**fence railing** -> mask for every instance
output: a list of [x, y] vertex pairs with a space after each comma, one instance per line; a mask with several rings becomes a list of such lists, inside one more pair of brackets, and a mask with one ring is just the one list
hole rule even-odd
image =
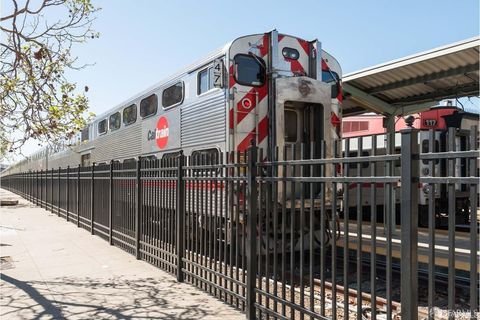
[[[186, 281], [245, 312], [249, 319], [274, 319], [378, 318], [381, 313], [388, 319], [398, 316], [407, 319], [453, 317], [456, 313], [476, 317], [478, 310], [478, 162], [479, 158], [477, 128], [472, 128], [461, 151], [454, 150], [460, 135], [452, 129], [447, 134], [445, 150], [434, 150], [435, 132], [428, 133], [429, 152], [420, 153], [419, 131], [411, 129], [402, 131], [401, 152], [395, 151], [394, 135], [387, 135], [379, 148], [378, 137], [346, 139], [339, 155], [339, 143], [292, 146], [276, 151], [269, 161], [254, 145], [246, 152], [232, 152], [216, 155], [206, 155], [117, 163], [27, 172], [2, 177], [2, 186], [136, 256], [176, 276], [178, 281]], [[333, 148], [334, 158], [323, 158], [326, 148]], [[439, 230], [435, 224], [446, 219], [448, 223], [446, 228]], [[420, 172], [421, 161], [428, 164], [429, 171]], [[419, 218], [427, 215], [428, 225], [419, 224]], [[420, 196], [429, 198], [425, 206], [420, 203]]]

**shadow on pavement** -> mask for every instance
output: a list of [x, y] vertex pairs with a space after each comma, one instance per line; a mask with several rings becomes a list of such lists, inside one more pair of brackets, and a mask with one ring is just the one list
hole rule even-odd
[[[1, 273], [1, 284], [2, 296], [0, 300], [0, 319], [20, 318], [37, 319], [43, 318], [64, 319], [140, 319], [144, 318], [153, 319], [198, 319], [217, 314], [217, 310], [208, 304], [208, 297], [202, 299], [197, 292], [190, 290], [186, 291], [182, 285], [173, 281], [160, 282], [152, 278], [140, 278], [132, 280], [123, 280], [119, 277], [108, 279], [76, 278], [70, 277], [56, 278], [50, 281], [31, 281], [25, 282]], [[192, 296], [198, 296], [194, 299], [197, 304], [192, 304]]]

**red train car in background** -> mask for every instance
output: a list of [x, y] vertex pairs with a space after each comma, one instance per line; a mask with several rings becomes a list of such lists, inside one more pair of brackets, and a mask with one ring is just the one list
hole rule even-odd
[[[470, 133], [473, 126], [478, 126], [479, 120], [479, 114], [465, 111], [459, 108], [450, 106], [441, 106], [406, 117], [397, 117], [395, 125], [395, 153], [401, 153], [400, 136], [399, 131], [408, 127], [406, 119], [412, 122], [414, 128], [420, 129], [419, 138], [422, 153], [429, 153], [429, 130], [435, 130], [435, 152], [449, 151], [448, 147], [447, 134], [449, 128], [455, 128], [455, 150], [460, 151], [470, 150]], [[362, 154], [366, 156], [371, 154], [372, 139], [377, 139], [377, 154], [385, 153], [385, 137], [384, 116], [375, 114], [366, 114], [358, 116], [344, 117], [342, 124], [342, 136], [344, 140], [350, 138], [350, 146], [349, 153], [354, 157], [358, 152], [358, 137], [362, 137]], [[456, 221], [457, 225], [468, 225], [470, 218], [468, 207], [469, 196], [466, 185], [458, 184], [455, 187], [455, 195], [457, 203]], [[446, 184], [435, 189], [436, 225], [440, 227], [446, 225], [448, 217], [446, 211], [448, 198]], [[419, 224], [425, 227], [428, 223], [428, 200], [430, 196], [428, 186], [419, 184], [419, 203], [420, 209]], [[456, 159], [455, 164], [455, 176], [462, 176], [472, 175], [467, 170], [467, 164], [465, 159]], [[447, 162], [438, 158], [435, 162], [435, 176], [447, 176]], [[430, 165], [427, 160], [421, 160], [420, 165], [420, 175], [431, 176]], [[362, 205], [368, 214], [369, 196], [364, 195]], [[378, 203], [383, 203], [384, 192], [377, 192]], [[400, 174], [400, 163], [395, 163], [394, 174]], [[370, 168], [362, 167], [362, 175], [370, 175]], [[395, 196], [398, 209], [400, 204], [399, 191]], [[351, 211], [354, 205], [353, 198], [349, 205]], [[378, 166], [379, 171], [384, 170], [383, 166]], [[396, 220], [399, 223], [399, 215], [397, 211]], [[364, 191], [368, 193], [369, 186]], [[356, 184], [351, 186], [356, 189]], [[475, 147], [478, 148], [478, 140]]]
[[[430, 129], [447, 131], [449, 126], [464, 129], [470, 129], [465, 126], [473, 122], [467, 120], [470, 119], [478, 124], [479, 115], [476, 113], [466, 112], [459, 108], [448, 106], [436, 107], [426, 111], [412, 115], [414, 118], [413, 127], [422, 130], [428, 130]], [[342, 125], [342, 137], [345, 138], [381, 134], [385, 134], [384, 121], [385, 117], [381, 115], [371, 113], [343, 118]], [[396, 117], [395, 130], [397, 132], [408, 127], [402, 116]], [[462, 119], [466, 120], [462, 126]]]

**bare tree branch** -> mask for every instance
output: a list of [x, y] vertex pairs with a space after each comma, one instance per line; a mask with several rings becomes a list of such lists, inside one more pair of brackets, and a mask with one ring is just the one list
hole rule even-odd
[[[72, 54], [72, 46], [76, 43], [83, 43], [92, 38], [98, 38], [98, 34], [91, 27], [98, 9], [93, 6], [90, 0], [44, 0], [33, 6], [30, 0], [25, 0], [20, 6], [18, 0], [11, 0], [11, 12], [0, 18], [0, 29], [6, 36], [6, 41], [0, 44], [0, 85], [3, 89], [0, 93], [0, 158], [8, 152], [18, 152], [27, 139], [34, 138], [42, 142], [64, 143], [85, 126], [89, 118], [87, 114], [88, 102], [83, 91], [78, 92], [75, 84], [68, 81], [64, 75], [67, 70], [80, 70], [89, 64], [76, 65], [78, 58]], [[55, 11], [55, 16], [63, 11], [63, 19], [48, 18], [51, 11]]]

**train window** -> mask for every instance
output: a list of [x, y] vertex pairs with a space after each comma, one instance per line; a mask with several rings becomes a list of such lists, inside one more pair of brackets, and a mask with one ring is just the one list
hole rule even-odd
[[177, 151], [175, 152], [164, 153], [161, 159], [163, 163], [164, 163], [175, 166], [178, 164], [178, 157], [181, 153], [181, 151]]
[[340, 86], [339, 81], [340, 79], [337, 73], [333, 71], [329, 70], [323, 70], [322, 73], [322, 81], [328, 83], [333, 83], [331, 89], [331, 97], [332, 99], [337, 97], [340, 92]]
[[339, 77], [337, 73], [333, 71], [327, 70], [322, 70], [322, 81], [328, 83], [335, 82], [339, 81]]
[[153, 94], [149, 96], [140, 101], [140, 116], [143, 118], [151, 116], [156, 114], [158, 105], [158, 98], [156, 94]]
[[158, 158], [154, 155], [149, 155], [147, 156], [141, 157], [141, 161], [142, 160], [145, 162], [150, 162], [150, 163]]
[[81, 155], [81, 166], [84, 167], [89, 166], [90, 164], [90, 153], [86, 154]]
[[219, 150], [215, 148], [211, 148], [209, 149], [197, 150], [192, 152], [191, 157], [192, 165], [211, 164], [218, 164], [219, 162]]
[[[426, 139], [422, 141], [422, 153], [426, 153], [430, 152], [429, 149], [429, 140]], [[434, 145], [435, 151], [432, 152], [439, 152], [439, 141], [437, 140], [435, 140], [435, 147]], [[423, 164], [429, 164], [429, 160], [424, 159], [422, 160]], [[440, 160], [439, 159], [435, 159], [435, 164], [438, 164]]]
[[98, 132], [99, 134], [103, 134], [107, 132], [107, 119], [105, 119], [99, 122], [98, 123]]
[[89, 139], [89, 126], [88, 126], [83, 129], [82, 128], [81, 135], [81, 142], [86, 141], [90, 140]]
[[131, 164], [136, 163], [137, 160], [134, 158], [127, 158], [129, 159], [124, 159], [123, 162], [125, 164]]
[[285, 110], [284, 122], [285, 124], [285, 142], [292, 143], [298, 142], [297, 141], [297, 114], [295, 111], [289, 110]]
[[345, 121], [344, 120], [342, 129], [344, 133], [362, 131], [368, 131], [369, 127], [369, 125], [368, 121]]
[[113, 113], [115, 114], [110, 115], [109, 120], [109, 126], [110, 130], [115, 130], [119, 128], [120, 128], [121, 124], [121, 116], [120, 112]]
[[136, 104], [133, 104], [123, 109], [123, 121], [124, 125], [128, 125], [136, 122], [137, 116], [137, 108]]
[[164, 108], [170, 107], [179, 104], [183, 101], [183, 82], [179, 82], [165, 89], [162, 94], [162, 104]]
[[170, 159], [177, 158], [181, 153], [181, 151], [175, 151], [177, 152], [164, 153], [162, 156], [162, 160], [166, 159]]
[[211, 68], [208, 68], [198, 72], [197, 89], [197, 94], [199, 95], [205, 92], [206, 92], [212, 88], [211, 84], [210, 77]]
[[265, 81], [265, 62], [260, 58], [256, 56], [252, 55], [241, 54], [237, 54], [234, 58], [235, 70], [235, 79], [239, 84], [249, 86], [262, 86]]

